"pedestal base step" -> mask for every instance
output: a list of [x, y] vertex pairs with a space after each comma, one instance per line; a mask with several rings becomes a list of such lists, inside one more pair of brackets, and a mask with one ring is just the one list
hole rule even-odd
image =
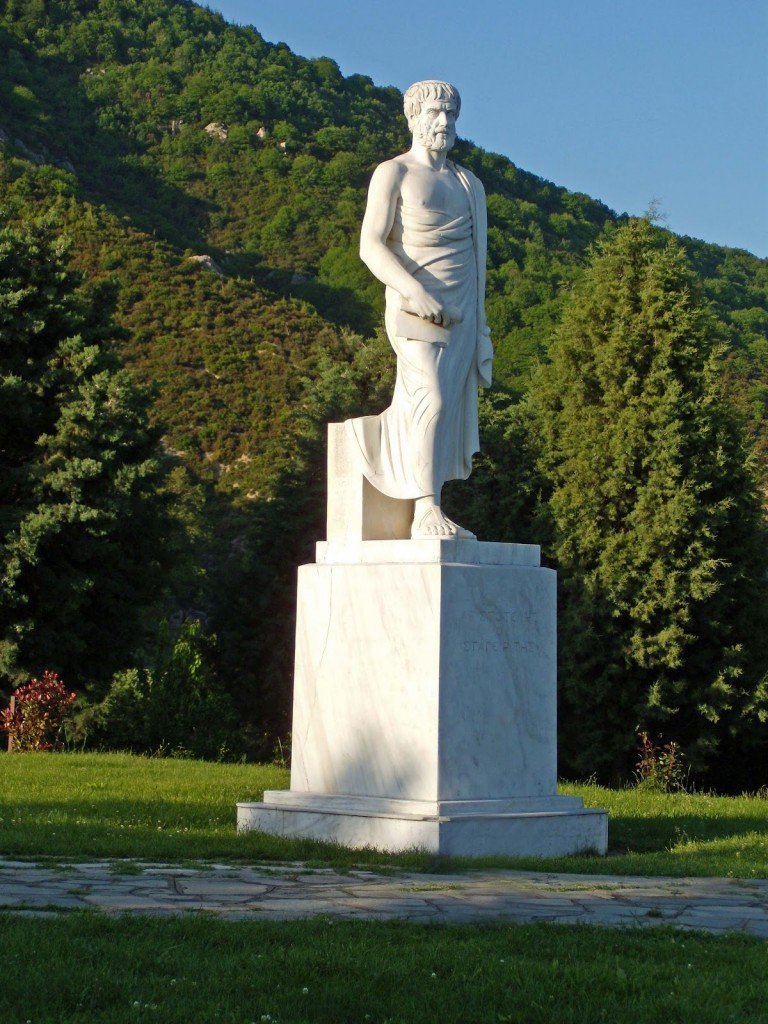
[[428, 802], [280, 791], [265, 793], [264, 803], [237, 803], [237, 831], [257, 830], [290, 838], [310, 838], [359, 849], [371, 848], [394, 853], [420, 848], [430, 853], [453, 856], [525, 856], [548, 857], [590, 853], [605, 854], [607, 847], [607, 811], [584, 808], [580, 799], [572, 797], [546, 797], [499, 800]]

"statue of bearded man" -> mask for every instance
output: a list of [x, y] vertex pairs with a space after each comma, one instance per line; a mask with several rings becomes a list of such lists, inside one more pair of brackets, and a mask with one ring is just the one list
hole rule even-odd
[[479, 450], [478, 419], [478, 386], [490, 386], [492, 351], [484, 310], [487, 216], [483, 186], [473, 174], [446, 158], [456, 139], [455, 124], [461, 101], [456, 87], [436, 80], [414, 83], [405, 93], [404, 110], [414, 139], [410, 151], [378, 165], [372, 177], [361, 235], [360, 256], [375, 276], [386, 285], [386, 331], [397, 356], [397, 375], [392, 404], [382, 414], [346, 421], [362, 456], [363, 472], [372, 485], [391, 498], [416, 499], [411, 537], [474, 537], [449, 519], [441, 511], [440, 498], [444, 482], [470, 476], [473, 454]]

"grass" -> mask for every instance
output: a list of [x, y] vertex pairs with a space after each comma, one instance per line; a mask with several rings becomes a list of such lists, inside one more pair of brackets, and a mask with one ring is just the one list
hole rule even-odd
[[[540, 924], [452, 926], [318, 920], [295, 922], [221, 921], [205, 913], [181, 918], [111, 917], [77, 910], [42, 917], [0, 913], [0, 960], [4, 967], [0, 998], [0, 1021], [16, 1024], [123, 1024], [207, 1021], [225, 1024], [322, 1024], [326, 1022], [508, 1024], [644, 1024], [648, 1022], [765, 1024], [768, 996], [768, 944], [748, 937]], [[49, 860], [64, 869], [68, 859], [129, 858], [202, 864], [212, 861], [302, 861], [344, 869], [356, 864], [374, 864], [385, 870], [458, 870], [470, 862], [441, 861], [419, 852], [395, 856], [234, 832], [236, 801], [260, 799], [264, 789], [288, 786], [288, 772], [272, 766], [234, 765], [97, 754], [0, 754], [0, 855]], [[768, 876], [768, 800], [608, 790], [593, 786], [563, 786], [563, 790], [610, 810], [611, 856], [549, 860], [485, 859], [474, 864], [595, 873]], [[135, 873], [139, 868], [129, 859], [112, 864], [115, 873]]]
[[110, 918], [80, 912], [43, 920], [0, 914], [0, 945], [3, 949], [3, 984], [0, 988], [0, 1020], [13, 1024], [133, 1024], [150, 1021], [174, 1024], [196, 1022], [296, 1024], [369, 1021], [373, 1024], [475, 1024], [517, 1022], [528, 1024], [656, 1024], [659, 1020], [681, 1024], [765, 1024], [768, 1001], [768, 945], [755, 939], [674, 933], [666, 929], [637, 931], [549, 925], [450, 926], [320, 920], [282, 923], [222, 922], [206, 917], [176, 919]]
[[610, 850], [608, 858], [580, 857], [543, 860], [499, 858], [444, 862], [419, 851], [395, 856], [369, 851], [353, 851], [305, 840], [285, 840], [256, 833], [235, 834], [235, 803], [239, 800], [260, 800], [264, 790], [287, 787], [288, 771], [272, 766], [219, 764], [187, 760], [145, 758], [118, 754], [24, 754], [0, 755], [0, 855], [39, 859], [138, 858], [150, 861], [305, 861], [342, 868], [364, 863], [414, 870], [454, 870], [466, 866], [501, 866], [575, 872], [688, 876], [768, 877], [768, 800], [755, 797], [736, 798], [609, 789], [593, 786], [563, 786], [561, 791], [582, 796], [589, 806], [606, 807], [610, 813]]

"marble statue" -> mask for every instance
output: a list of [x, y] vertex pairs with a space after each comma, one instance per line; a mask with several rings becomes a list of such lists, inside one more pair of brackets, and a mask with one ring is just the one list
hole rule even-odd
[[484, 312], [487, 221], [484, 189], [473, 173], [447, 159], [454, 142], [461, 100], [455, 86], [439, 81], [421, 81], [408, 88], [403, 105], [413, 139], [410, 151], [378, 165], [372, 177], [361, 235], [360, 257], [386, 288], [386, 331], [397, 357], [397, 376], [391, 406], [381, 414], [346, 421], [362, 457], [363, 472], [372, 485], [390, 498], [415, 500], [411, 537], [473, 538], [473, 534], [447, 519], [439, 504], [444, 482], [469, 477], [473, 455], [478, 449], [478, 387], [491, 384], [492, 349]]
[[478, 443], [478, 387], [490, 385], [492, 351], [484, 314], [486, 211], [482, 185], [470, 172], [448, 160], [460, 106], [458, 91], [446, 82], [415, 83], [405, 94], [405, 110], [414, 139], [410, 151], [380, 165], [373, 174], [361, 237], [361, 257], [386, 288], [386, 330], [397, 357], [397, 377], [391, 405], [382, 414], [328, 424], [328, 509], [325, 540], [317, 543], [315, 561], [298, 567], [291, 790], [266, 791], [262, 801], [238, 803], [237, 828], [394, 852], [420, 848], [446, 856], [563, 856], [607, 849], [607, 813], [557, 792], [557, 626], [556, 573], [540, 564], [539, 546], [479, 541], [444, 515], [439, 501], [446, 480], [467, 478]]

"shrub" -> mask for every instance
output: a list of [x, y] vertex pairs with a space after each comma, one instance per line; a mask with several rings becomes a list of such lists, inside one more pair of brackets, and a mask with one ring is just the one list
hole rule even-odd
[[68, 690], [54, 672], [46, 671], [41, 679], [33, 678], [27, 683], [17, 688], [14, 694], [15, 702], [13, 709], [9, 707], [0, 713], [0, 729], [7, 732], [12, 741], [11, 749], [15, 751], [35, 751], [52, 750], [59, 746], [59, 737], [64, 720], [76, 698], [76, 694]]
[[84, 746], [128, 750], [145, 753], [216, 758], [232, 752], [237, 732], [235, 712], [230, 698], [215, 675], [211, 663], [216, 640], [202, 631], [199, 621], [183, 624], [178, 635], [173, 638], [166, 622], [161, 624], [155, 663], [152, 669], [134, 668], [116, 673], [104, 699], [97, 704], [83, 706], [69, 735], [71, 740]]
[[684, 790], [688, 775], [688, 768], [679, 745], [673, 741], [661, 746], [656, 745], [647, 733], [640, 731], [638, 735], [639, 745], [635, 776], [638, 788], [644, 788], [659, 792], [672, 792]]
[[200, 622], [186, 622], [174, 642], [165, 623], [161, 626], [156, 663], [150, 682], [147, 705], [148, 713], [147, 727], [149, 743], [153, 750], [202, 757], [218, 757], [231, 747], [236, 726], [236, 719], [231, 699], [217, 678], [212, 665], [217, 638], [205, 634]]
[[75, 712], [65, 729], [67, 742], [74, 746], [151, 752], [148, 730], [151, 677], [145, 669], [132, 668], [118, 672], [113, 676], [107, 693], [102, 701], [95, 703], [84, 700], [78, 702]]

